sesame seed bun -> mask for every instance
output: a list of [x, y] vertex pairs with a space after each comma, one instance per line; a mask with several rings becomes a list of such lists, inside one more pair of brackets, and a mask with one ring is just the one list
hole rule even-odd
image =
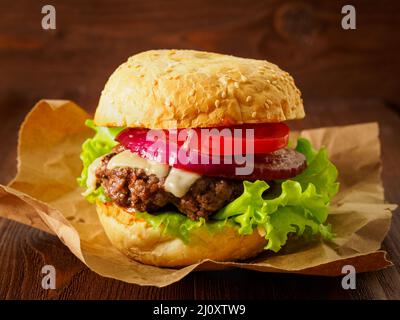
[[222, 126], [247, 123], [281, 122], [286, 120], [303, 118], [305, 114], [300, 92], [295, 85], [292, 77], [276, 65], [263, 60], [248, 59], [213, 53], [188, 50], [152, 50], [135, 55], [119, 66], [109, 79], [102, 93], [94, 120], [96, 125], [156, 128], [181, 128]]
[[267, 242], [256, 230], [250, 235], [243, 236], [238, 234], [237, 229], [229, 224], [226, 224], [222, 230], [212, 231], [203, 226], [191, 232], [189, 242], [185, 243], [179, 238], [163, 233], [164, 226], [154, 228], [148, 224], [145, 220], [136, 218], [134, 213], [130, 213], [119, 207], [111, 203], [105, 204], [98, 201], [97, 208], [99, 218], [109, 239], [114, 246], [127, 256], [142, 263], [162, 267], [178, 267], [190, 265], [201, 261], [205, 259], [209, 259], [217, 261], [229, 261], [240, 260], [255, 256], [262, 251]]

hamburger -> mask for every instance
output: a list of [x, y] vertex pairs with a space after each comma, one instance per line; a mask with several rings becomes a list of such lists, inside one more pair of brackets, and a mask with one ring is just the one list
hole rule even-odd
[[188, 50], [151, 50], [133, 56], [117, 68], [105, 85], [93, 120], [88, 119], [86, 124], [94, 130], [94, 135], [83, 143], [81, 157], [83, 169], [78, 181], [87, 200], [95, 204], [100, 221], [111, 243], [127, 256], [142, 263], [162, 267], [181, 267], [207, 259], [219, 261], [230, 261], [250, 258], [266, 250], [277, 252], [285, 246], [289, 238], [302, 242], [318, 239], [329, 241], [334, 235], [326, 221], [331, 199], [338, 191], [337, 170], [329, 160], [325, 149], [315, 150], [307, 139], [300, 138], [296, 141], [289, 141], [289, 126], [284, 122], [305, 117], [301, 94], [290, 75], [274, 64], [261, 60], [248, 59], [213, 53]]

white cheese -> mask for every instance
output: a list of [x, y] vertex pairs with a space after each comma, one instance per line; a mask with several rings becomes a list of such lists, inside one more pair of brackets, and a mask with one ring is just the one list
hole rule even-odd
[[88, 176], [86, 182], [87, 187], [90, 191], [89, 193], [96, 189], [96, 173], [95, 175], [96, 170], [101, 164], [101, 163], [103, 156], [97, 158], [89, 165], [88, 170]]
[[126, 167], [142, 169], [149, 175], [152, 174], [156, 175], [159, 178], [163, 178], [167, 176], [169, 171], [169, 165], [165, 164], [161, 164], [156, 162], [145, 159], [133, 153], [128, 150], [126, 150], [111, 158], [107, 165], [107, 169], [113, 169], [119, 167]]
[[201, 177], [201, 175], [183, 170], [175, 168], [171, 168], [170, 172], [165, 181], [164, 185], [164, 189], [179, 198], [184, 196], [194, 182]]

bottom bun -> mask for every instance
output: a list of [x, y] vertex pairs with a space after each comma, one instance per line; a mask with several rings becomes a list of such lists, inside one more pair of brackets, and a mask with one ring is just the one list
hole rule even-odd
[[97, 211], [101, 222], [109, 239], [114, 246], [127, 256], [142, 263], [162, 267], [177, 267], [190, 265], [201, 261], [205, 259], [209, 259], [217, 261], [228, 261], [239, 260], [249, 258], [254, 256], [261, 252], [266, 244], [266, 240], [255, 231], [250, 235], [239, 235], [236, 227], [226, 224], [223, 228], [216, 231], [209, 231], [208, 227], [202, 226], [191, 232], [189, 242], [185, 243], [179, 238], [163, 233], [163, 227], [154, 228], [141, 218], [136, 218], [134, 213], [128, 212], [120, 207], [110, 203], [105, 204], [98, 201], [97, 206]]

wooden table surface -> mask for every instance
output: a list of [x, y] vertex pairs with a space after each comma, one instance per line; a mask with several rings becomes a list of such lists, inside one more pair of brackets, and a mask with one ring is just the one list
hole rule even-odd
[[[340, 26], [342, 1], [322, 1], [192, 1], [112, 1], [51, 1], [57, 11], [57, 30], [45, 31], [40, 28], [42, 2], [20, 1], [0, 3], [0, 139], [0, 151], [2, 163], [0, 167], [0, 183], [6, 184], [16, 172], [16, 143], [18, 127], [24, 116], [39, 98], [65, 98], [73, 100], [90, 111], [94, 110], [102, 87], [112, 70], [131, 54], [151, 48], [189, 48], [215, 51], [257, 58], [266, 58], [278, 64], [293, 75], [304, 96], [307, 118], [289, 124], [294, 129], [358, 123], [375, 121], [379, 123], [382, 147], [383, 179], [387, 202], [400, 204], [400, 103], [399, 62], [400, 3], [395, 1], [351, 1], [357, 11], [357, 30], [344, 31]], [[394, 214], [390, 231], [383, 244], [395, 266], [380, 271], [357, 275], [357, 290], [342, 290], [341, 279], [283, 274], [268, 274], [242, 270], [234, 270], [192, 273], [181, 281], [165, 288], [141, 287], [101, 277], [89, 270], [54, 236], [6, 219], [0, 219], [0, 299], [283, 299], [321, 298], [332, 299], [400, 299], [400, 221], [398, 208]], [[44, 290], [41, 286], [41, 267], [47, 264], [54, 265], [57, 271], [57, 290]]]

